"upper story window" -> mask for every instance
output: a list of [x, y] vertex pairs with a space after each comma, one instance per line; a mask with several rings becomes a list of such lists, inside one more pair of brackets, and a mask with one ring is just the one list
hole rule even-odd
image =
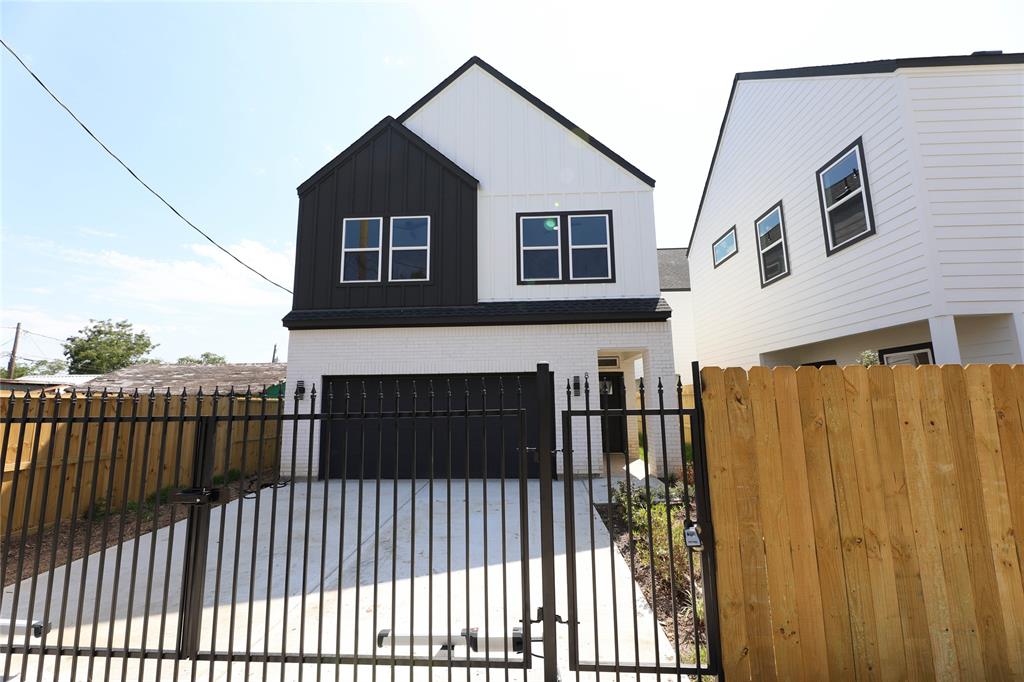
[[371, 218], [347, 218], [343, 220], [341, 282], [379, 282], [381, 266], [381, 243], [383, 219], [379, 217]]
[[786, 247], [784, 219], [781, 201], [755, 221], [761, 281], [762, 287], [781, 279], [789, 274], [788, 256]]
[[560, 217], [557, 215], [520, 217], [520, 279], [525, 282], [558, 281], [562, 280], [561, 267], [561, 248]]
[[861, 139], [859, 138], [817, 172], [819, 196], [826, 241], [826, 253], [829, 255], [875, 233]]
[[717, 267], [737, 253], [738, 249], [736, 227], [734, 226], [712, 244], [713, 254], [713, 261], [714, 267]]
[[412, 217], [392, 217], [390, 224], [390, 246], [389, 279], [394, 282], [416, 281], [429, 280], [430, 271], [430, 216], [414, 216]]
[[570, 280], [608, 280], [611, 270], [611, 255], [609, 221], [609, 216], [605, 214], [596, 214], [592, 215], [569, 215], [570, 269]]
[[[518, 279], [519, 284], [610, 282], [614, 281], [614, 256], [611, 211], [586, 211], [582, 212], [555, 212], [517, 215]], [[563, 229], [568, 229], [564, 238]]]

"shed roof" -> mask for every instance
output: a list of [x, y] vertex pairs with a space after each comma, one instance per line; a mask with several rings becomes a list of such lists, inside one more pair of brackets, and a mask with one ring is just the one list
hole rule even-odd
[[244, 391], [248, 386], [255, 390], [274, 385], [285, 380], [287, 363], [230, 363], [217, 365], [139, 364], [102, 375], [89, 382], [86, 387], [113, 390], [119, 389], [147, 391], [151, 389], [162, 391], [169, 389], [173, 392], [179, 392], [184, 389], [191, 392], [202, 388], [204, 392], [211, 392], [218, 387], [223, 391], [233, 388]]
[[687, 248], [660, 248], [658, 252], [660, 291], [690, 291], [690, 280]]

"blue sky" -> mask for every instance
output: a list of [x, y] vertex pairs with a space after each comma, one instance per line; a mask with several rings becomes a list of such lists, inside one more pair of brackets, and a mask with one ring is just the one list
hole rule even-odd
[[[238, 3], [2, 3], [0, 33], [48, 85], [122, 158], [190, 218], [258, 269], [291, 288], [297, 185], [385, 115], [397, 115], [474, 53], [481, 56], [658, 180], [655, 196], [659, 245], [686, 245], [733, 75], [739, 71], [899, 57], [967, 53], [980, 49], [1024, 50], [1024, 10], [1015, 2], [823, 3], [778, 4], [553, 2], [262, 4]], [[152, 356], [171, 361], [182, 355], [213, 351], [233, 361], [268, 361], [275, 342], [286, 358], [287, 334], [280, 324], [291, 299], [218, 253], [139, 186], [67, 117], [7, 54], [0, 61], [0, 352], [9, 350], [15, 322], [46, 336], [65, 337], [92, 319], [128, 319], [160, 344]], [[28, 335], [19, 352], [27, 358], [60, 357], [59, 342]]]

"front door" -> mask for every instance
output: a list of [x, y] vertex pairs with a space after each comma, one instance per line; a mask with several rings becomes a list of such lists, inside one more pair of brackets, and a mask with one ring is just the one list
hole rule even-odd
[[604, 416], [602, 420], [602, 441], [604, 453], [626, 453], [626, 415], [607, 414], [606, 410], [624, 410], [626, 405], [625, 396], [624, 376], [622, 372], [599, 372], [600, 398], [600, 407]]

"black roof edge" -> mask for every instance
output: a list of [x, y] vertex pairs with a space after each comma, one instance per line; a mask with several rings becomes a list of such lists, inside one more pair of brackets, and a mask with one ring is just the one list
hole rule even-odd
[[361, 149], [367, 142], [378, 134], [383, 129], [389, 127], [408, 139], [438, 161], [465, 182], [474, 186], [479, 186], [479, 181], [469, 173], [392, 116], [388, 115], [376, 124], [297, 187], [297, 193], [301, 195], [313, 185], [321, 180], [352, 155]]
[[898, 69], [913, 68], [1005, 64], [1024, 63], [1024, 53], [1004, 53], [994, 52], [979, 52], [969, 55], [959, 55], [881, 60], [761, 71], [741, 72], [736, 74], [737, 80], [750, 80], [862, 74], [875, 73], [889, 73]]
[[396, 118], [401, 124], [473, 66], [478, 66], [552, 118], [650, 187], [655, 187], [655, 180], [619, 155], [544, 102], [479, 57], [473, 56], [446, 78]]
[[971, 55], [959, 55], [882, 60], [773, 70], [742, 72], [735, 74], [727, 102], [693, 226], [687, 248], [692, 246], [710, 182], [711, 177], [738, 82], [742, 80], [756, 80], [877, 73], [889, 73], [902, 68], [919, 68], [953, 66], [1013, 64], [1024, 63], [1024, 53], [979, 52]]

